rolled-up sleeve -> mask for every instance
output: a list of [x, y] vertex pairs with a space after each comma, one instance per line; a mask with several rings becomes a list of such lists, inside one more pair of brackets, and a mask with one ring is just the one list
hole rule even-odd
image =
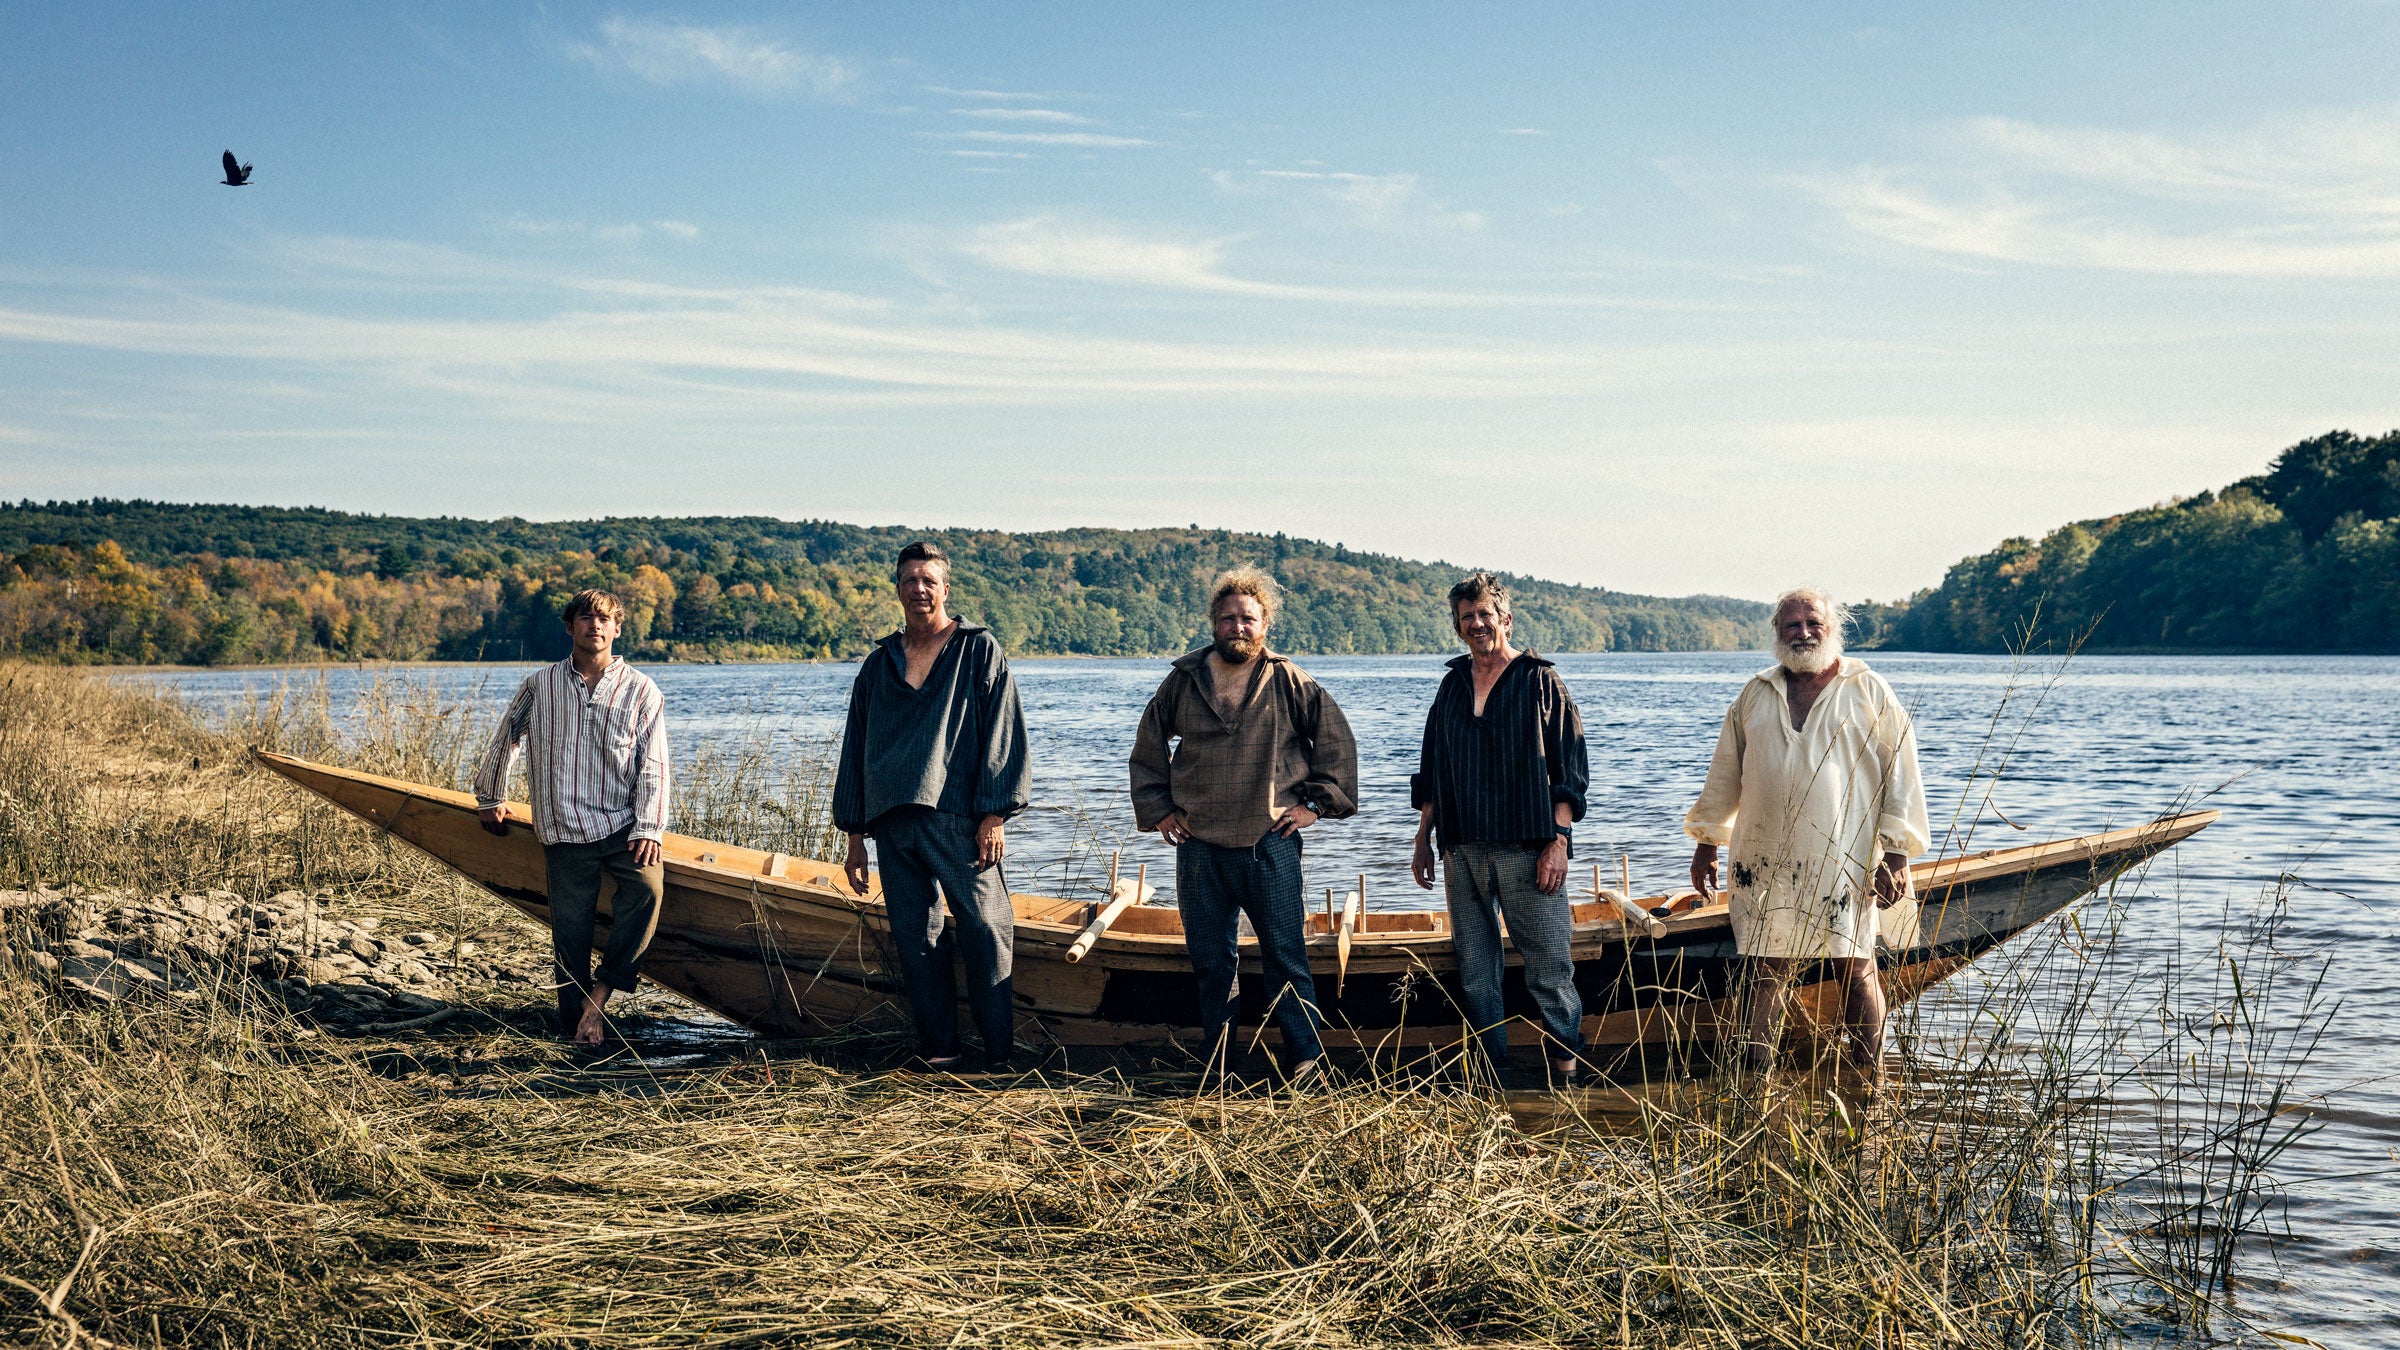
[[489, 810], [504, 804], [510, 775], [517, 757], [519, 745], [526, 735], [540, 672], [536, 672], [523, 682], [505, 712], [478, 766], [473, 785], [479, 810]]
[[1321, 818], [1341, 819], [1357, 814], [1358, 766], [1356, 739], [1338, 704], [1313, 680], [1307, 680], [1301, 693], [1309, 742], [1309, 772], [1297, 792]]
[[1420, 810], [1435, 803], [1441, 754], [1438, 730], [1441, 707], [1439, 691], [1428, 711], [1421, 746], [1419, 768], [1410, 778], [1410, 808]]
[[865, 745], [869, 694], [867, 680], [877, 650], [870, 651], [855, 681], [847, 714], [842, 745], [838, 757], [832, 804], [832, 815], [835, 828], [849, 834], [862, 834], [869, 823], [865, 813]]
[[1557, 671], [1544, 667], [1545, 685], [1541, 720], [1543, 749], [1552, 803], [1568, 803], [1571, 821], [1582, 821], [1586, 811], [1589, 781], [1588, 748], [1580, 711]]
[[1914, 857], [1927, 851], [1931, 845], [1930, 825], [1912, 721], [1895, 699], [1878, 712], [1879, 721], [1892, 729], [1876, 738], [1887, 756], [1876, 838], [1880, 851]]
[[1726, 713], [1700, 797], [1687, 814], [1684, 824], [1685, 832], [1699, 842], [1720, 847], [1730, 846], [1740, 803], [1744, 738], [1740, 713], [1743, 696], [1738, 695]]
[[641, 708], [645, 724], [637, 736], [633, 800], [634, 822], [628, 838], [635, 840], [662, 840], [666, 829], [670, 804], [671, 781], [668, 737], [662, 695], [653, 685], [646, 693]]
[[1139, 831], [1152, 831], [1177, 809], [1172, 792], [1169, 746], [1175, 735], [1174, 704], [1180, 695], [1181, 672], [1170, 672], [1146, 708], [1138, 726], [1136, 742], [1129, 758], [1130, 794]]
[[995, 640], [991, 644], [987, 677], [980, 691], [979, 723], [985, 739], [972, 809], [976, 820], [989, 816], [1012, 818], [1026, 809], [1030, 802], [1029, 745], [1020, 694], [1007, 663]]

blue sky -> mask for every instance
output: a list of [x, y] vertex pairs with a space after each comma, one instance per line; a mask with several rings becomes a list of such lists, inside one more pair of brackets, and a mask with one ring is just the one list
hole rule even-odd
[[[1643, 592], [1761, 595], [1810, 579], [1852, 596], [1905, 594], [1998, 539], [2221, 484], [2319, 430], [2393, 427], [2400, 360], [2400, 6], [2362, 3], [1922, 6], [1415, 4], [605, 6], [19, 5], [0, 10], [0, 133], [15, 181], [0, 202], [0, 497], [136, 496], [470, 516], [729, 513], [1001, 528], [1192, 523], [1297, 534]], [[216, 184], [225, 147], [257, 165], [252, 187]]]

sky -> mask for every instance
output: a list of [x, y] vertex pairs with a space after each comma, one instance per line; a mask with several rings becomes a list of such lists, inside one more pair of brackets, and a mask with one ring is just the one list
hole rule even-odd
[[[1642, 593], [1765, 596], [1807, 581], [1849, 598], [1898, 598], [2003, 539], [2226, 484], [2311, 434], [2400, 426], [2400, 6], [2384, 3], [1857, 5], [878, 3], [755, 5], [138, 3], [1, 7], [0, 498], [134, 497], [478, 517], [733, 514], [1006, 530], [1187, 524], [1290, 534]], [[256, 166], [250, 186], [218, 184], [225, 148]]]

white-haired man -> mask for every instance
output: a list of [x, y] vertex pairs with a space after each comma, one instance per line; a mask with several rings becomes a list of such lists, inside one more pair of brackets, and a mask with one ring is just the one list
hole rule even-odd
[[1852, 1063], [1872, 1076], [1880, 1070], [1886, 1005], [1876, 972], [1878, 912], [1908, 897], [1908, 859], [1929, 847], [1930, 833], [1911, 720], [1887, 682], [1843, 650], [1844, 608], [1813, 586], [1779, 596], [1774, 613], [1776, 665], [1747, 681], [1727, 711], [1703, 791], [1686, 818], [1686, 831], [1698, 841], [1691, 864], [1691, 882], [1706, 898], [1716, 890], [1719, 849], [1730, 848], [1730, 915], [1739, 951], [1749, 961], [1750, 1003], [1744, 1047], [1747, 1067], [1764, 1072], [1774, 1061], [1788, 988], [1804, 962], [1821, 961], [1841, 987]]

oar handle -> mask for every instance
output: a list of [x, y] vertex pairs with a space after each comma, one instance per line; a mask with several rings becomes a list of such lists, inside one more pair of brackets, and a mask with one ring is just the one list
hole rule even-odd
[[1138, 890], [1129, 892], [1110, 901], [1074, 940], [1064, 958], [1070, 963], [1079, 963], [1092, 949], [1114, 921], [1124, 910], [1137, 902], [1139, 895]]

